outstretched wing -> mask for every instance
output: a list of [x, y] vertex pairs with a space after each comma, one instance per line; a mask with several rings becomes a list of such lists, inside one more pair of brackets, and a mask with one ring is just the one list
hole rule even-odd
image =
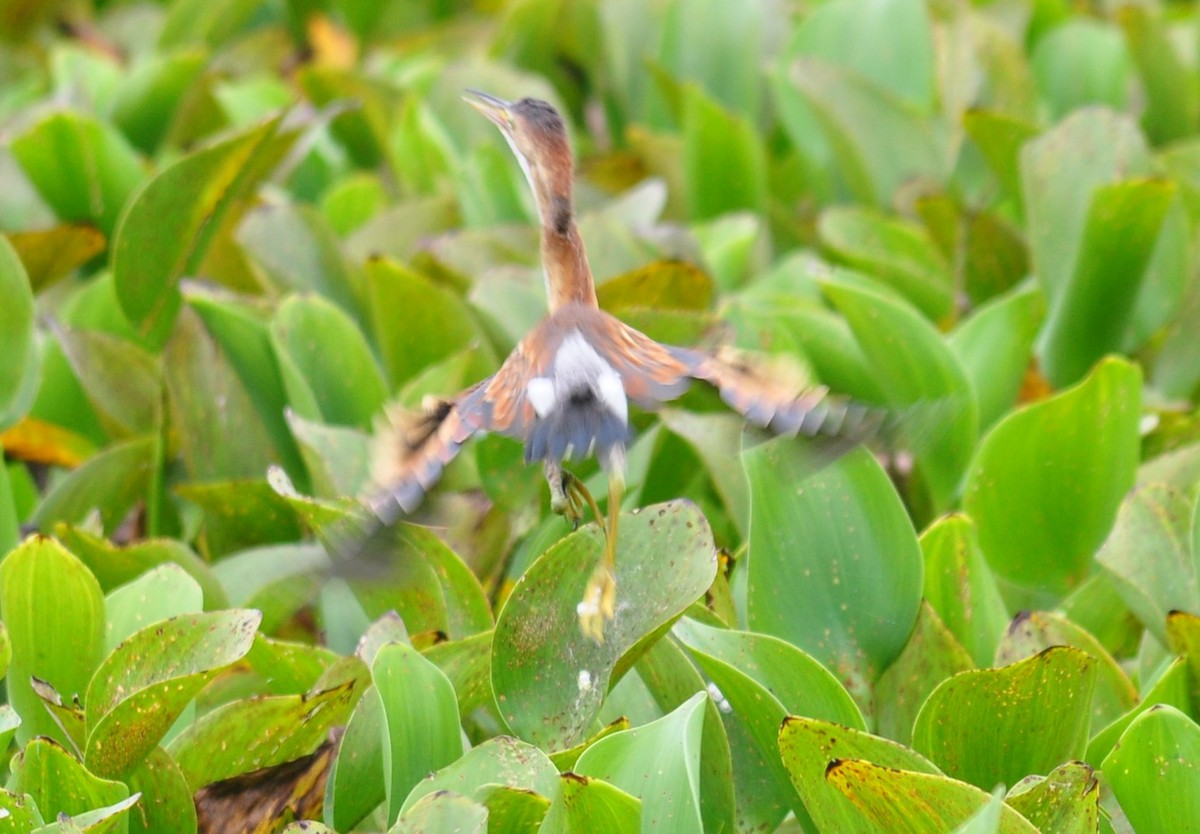
[[699, 380], [716, 387], [724, 402], [754, 424], [780, 434], [822, 435], [847, 439], [865, 439], [875, 433], [885, 421], [886, 412], [830, 393], [826, 387], [804, 387], [767, 374], [764, 370], [732, 354], [715, 354], [695, 349], [664, 346], [613, 318], [604, 324], [612, 338], [597, 341], [607, 346], [604, 356], [620, 373], [628, 396], [644, 407], [651, 408], [681, 395], [693, 380]]

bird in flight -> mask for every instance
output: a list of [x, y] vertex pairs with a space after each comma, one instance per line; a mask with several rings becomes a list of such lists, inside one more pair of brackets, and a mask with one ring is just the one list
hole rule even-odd
[[475, 434], [493, 431], [522, 441], [527, 463], [541, 462], [550, 487], [552, 509], [578, 524], [586, 505], [600, 518], [596, 504], [581, 482], [564, 467], [564, 462], [595, 455], [609, 480], [605, 551], [576, 610], [583, 633], [601, 643], [605, 622], [613, 619], [617, 608], [616, 557], [620, 503], [624, 491], [630, 403], [649, 410], [680, 396], [696, 379], [717, 388], [723, 400], [750, 422], [779, 434], [862, 438], [874, 433], [882, 419], [880, 411], [830, 395], [825, 387], [793, 391], [742, 363], [700, 350], [660, 344], [599, 308], [594, 282], [573, 210], [573, 157], [562, 118], [549, 103], [528, 97], [512, 103], [471, 89], [464, 98], [500, 128], [533, 190], [541, 227], [541, 252], [549, 314], [522, 339], [496, 373], [450, 398], [429, 403], [421, 416], [393, 415], [381, 434], [373, 490], [366, 501], [377, 518], [386, 525], [414, 510], [462, 446]]

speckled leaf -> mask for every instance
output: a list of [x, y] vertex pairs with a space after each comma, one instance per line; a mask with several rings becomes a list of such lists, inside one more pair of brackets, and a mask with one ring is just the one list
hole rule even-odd
[[602, 534], [593, 526], [586, 527], [550, 549], [524, 573], [501, 612], [493, 641], [492, 682], [501, 716], [516, 735], [552, 752], [570, 747], [594, 729], [593, 725], [618, 661], [641, 640], [672, 621], [709, 588], [717, 569], [716, 554], [707, 522], [695, 506], [685, 501], [649, 506], [635, 514], [622, 516], [617, 554], [617, 611], [615, 619], [605, 625], [605, 643], [599, 644], [581, 634], [575, 610], [602, 551]]
[[1045, 773], [1065, 760], [1082, 757], [1086, 746], [1091, 710], [1091, 696], [1096, 680], [1096, 661], [1075, 648], [1056, 647], [1004, 668], [963, 672], [942, 683], [929, 697], [915, 720], [912, 745], [951, 776], [989, 789], [999, 783], [1011, 785], [1030, 774]]
[[486, 807], [458, 794], [446, 791], [427, 795], [418, 802], [388, 830], [388, 834], [424, 834], [443, 831], [459, 834], [485, 834], [488, 830], [488, 811]]
[[411, 647], [402, 643], [392, 643], [380, 648], [372, 665], [372, 674], [382, 708], [383, 764], [389, 821], [396, 820], [407, 796], [422, 778], [460, 758], [464, 752], [454, 689], [443, 673]]
[[125, 780], [132, 792], [141, 793], [141, 807], [129, 817], [129, 834], [156, 834], [168, 830], [182, 834], [192, 834], [197, 827], [196, 808], [191, 791], [179, 768], [166, 752], [159, 746]]
[[472, 749], [458, 760], [425, 778], [414, 787], [401, 808], [402, 816], [418, 801], [426, 795], [442, 791], [452, 791], [485, 804], [486, 791], [489, 786], [501, 785], [549, 796], [554, 794], [558, 781], [558, 771], [545, 753], [533, 746], [507, 736], [496, 736]]
[[112, 591], [105, 599], [106, 623], [105, 652], [110, 652], [122, 641], [148, 625], [170, 617], [203, 611], [203, 593], [199, 585], [178, 565], [167, 563], [153, 568], [131, 582]]
[[7, 813], [0, 814], [0, 834], [24, 834], [43, 824], [43, 820], [38, 811], [36, 804], [28, 794], [15, 794], [5, 790], [0, 790], [0, 809]]
[[287, 499], [281, 496], [263, 480], [248, 481], [223, 481], [181, 484], [175, 491], [182, 497], [199, 505], [203, 511], [203, 541], [207, 555], [215, 557], [260, 545], [296, 541], [301, 538], [303, 527], [294, 509]]
[[1092, 768], [1080, 762], [1068, 762], [1056, 768], [1045, 777], [1031, 777], [1015, 785], [1006, 798], [1007, 804], [1020, 813], [1041, 831], [1059, 834], [1092, 834], [1098, 830], [1100, 783]]
[[637, 798], [602, 780], [565, 772], [559, 779], [559, 787], [540, 830], [546, 834], [561, 832], [565, 834], [616, 834], [641, 830], [641, 802]]
[[217, 672], [241, 658], [250, 650], [261, 616], [257, 611], [232, 610], [183, 616], [147, 627], [120, 644], [96, 670], [85, 700], [89, 727], [86, 757], [88, 768], [97, 774], [119, 776], [131, 771], [153, 750], [179, 714]]
[[1137, 690], [1119, 664], [1094, 636], [1078, 625], [1058, 614], [1045, 612], [1023, 612], [1013, 620], [999, 644], [994, 665], [1000, 667], [1035, 655], [1053, 646], [1072, 646], [1088, 654], [1097, 664], [1096, 686], [1092, 698], [1092, 727], [1101, 727], [1117, 718], [1133, 707], [1137, 700]]
[[930, 606], [923, 600], [920, 615], [904, 650], [897, 659], [880, 677], [875, 688], [876, 730], [880, 734], [905, 744], [910, 744], [914, 720], [929, 694], [943, 681], [957, 673], [974, 668], [971, 658]]
[[129, 788], [120, 782], [103, 779], [89, 772], [78, 760], [51, 739], [38, 738], [29, 743], [13, 762], [13, 788], [32, 797], [41, 813], [50, 818], [64, 813], [72, 816], [120, 802], [130, 796]]
[[1170, 834], [1187, 830], [1200, 816], [1200, 772], [1195, 765], [1200, 759], [1200, 727], [1185, 714], [1170, 706], [1156, 706], [1139, 716], [1123, 734], [1117, 746], [1103, 762], [1103, 772], [1132, 827], [1140, 834]]
[[1009, 414], [981, 442], [967, 475], [963, 507], [977, 524], [980, 545], [992, 568], [1006, 579], [1059, 595], [1082, 580], [1090, 568], [1093, 555], [1110, 530], [1120, 501], [1133, 482], [1137, 462], [1141, 380], [1137, 368], [1121, 358], [1104, 359], [1084, 382], [1054, 397]]
[[[829, 783], [845, 794], [862, 814], [863, 821], [878, 830], [889, 831], [905, 830], [914, 834], [942, 834], [969, 820], [990, 802], [989, 794], [978, 788], [940, 775], [899, 770], [860, 760], [836, 760], [830, 765], [826, 778]], [[1004, 806], [1001, 811], [1000, 834], [1037, 834], [1037, 829], [1013, 809]]]
[[29, 538], [0, 563], [0, 607], [11, 645], [12, 657], [6, 684], [9, 702], [22, 719], [17, 738], [21, 743], [43, 734], [65, 745], [70, 740], [46, 710], [29, 682], [32, 675], [46, 682], [68, 699], [87, 690], [88, 681], [104, 654], [104, 605], [101, 590], [87, 568], [55, 541], [37, 536]]
[[586, 750], [575, 765], [574, 771], [580, 775], [598, 777], [641, 799], [643, 814], [656, 821], [655, 831], [695, 832], [702, 829], [698, 775], [704, 719], [704, 706], [708, 696], [702, 692], [695, 695], [677, 709], [659, 720], [605, 737]]
[[209, 712], [186, 729], [170, 743], [168, 751], [177, 763], [193, 792], [207, 784], [310, 755], [325, 741], [331, 727], [346, 722], [353, 704], [354, 685], [349, 683], [307, 695], [258, 696], [225, 704]]
[[979, 547], [975, 525], [968, 516], [954, 514], [938, 520], [922, 533], [920, 541], [924, 557], [924, 597], [945, 625], [968, 652], [977, 667], [983, 668], [991, 665], [1000, 638], [1009, 622], [1009, 617], [993, 576]]
[[876, 834], [879, 830], [876, 826], [868, 824], [846, 796], [826, 781], [827, 768], [836, 760], [863, 758], [887, 767], [932, 774], [938, 773], [937, 768], [917, 753], [892, 741], [841, 725], [804, 717], [790, 716], [782, 724], [779, 733], [779, 747], [783, 762], [811, 817], [820, 831], [835, 831], [841, 834]]
[[1189, 691], [1191, 679], [1188, 668], [1188, 658], [1177, 656], [1144, 695], [1136, 706], [1104, 728], [1094, 733], [1088, 745], [1085, 760], [1094, 767], [1099, 767], [1105, 758], [1134, 719], [1153, 706], [1161, 704], [1170, 706], [1187, 713], [1191, 708]]
[[869, 701], [869, 686], [902, 650], [918, 612], [922, 580], [920, 550], [908, 516], [894, 488], [872, 454], [857, 449], [814, 474], [801, 444], [784, 438], [758, 446], [744, 454], [752, 495], [747, 607], [750, 629], [777, 636], [800, 647], [827, 666], [861, 705]]

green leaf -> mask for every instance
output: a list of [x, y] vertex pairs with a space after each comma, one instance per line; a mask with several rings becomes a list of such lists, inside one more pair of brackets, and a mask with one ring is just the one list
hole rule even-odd
[[559, 776], [559, 787], [540, 831], [568, 834], [614, 834], [641, 830], [641, 802], [637, 798], [602, 780], [569, 773]]
[[180, 306], [181, 299], [177, 285], [182, 276], [196, 274], [214, 239], [243, 208], [262, 178], [266, 177], [295, 140], [299, 132], [281, 125], [281, 117], [275, 117], [243, 132], [232, 135], [191, 154], [162, 169], [137, 193], [123, 216], [113, 244], [112, 265], [121, 307], [143, 334], [165, 335]]
[[686, 832], [702, 830], [698, 776], [706, 694], [702, 692], [696, 694], [676, 710], [661, 719], [642, 726], [616, 733], [599, 740], [583, 753], [573, 770], [580, 775], [598, 777], [642, 800], [642, 812], [658, 822], [656, 830]]
[[385, 743], [383, 706], [375, 689], [372, 685], [365, 691], [352, 712], [334, 758], [326, 784], [324, 819], [340, 831], [349, 831], [387, 798], [387, 787], [385, 783], [383, 749]]
[[1017, 398], [1032, 356], [1034, 341], [1045, 315], [1045, 297], [1033, 287], [1021, 287], [990, 301], [976, 310], [952, 332], [947, 340], [971, 382], [978, 406], [980, 427], [985, 430], [1011, 409]]
[[1200, 125], [1200, 88], [1181, 57], [1171, 36], [1171, 27], [1164, 15], [1136, 6], [1122, 6], [1115, 17], [1124, 32], [1127, 47], [1140, 75], [1146, 99], [1142, 116], [1142, 125], [1151, 141], [1159, 145], [1185, 138], [1195, 133]]
[[766, 164], [760, 138], [750, 124], [738, 115], [731, 113], [707, 96], [698, 85], [689, 84], [684, 86], [682, 123], [683, 143], [682, 159], [688, 188], [687, 195], [690, 217], [699, 220], [706, 220], [728, 212], [745, 209], [761, 213], [765, 210], [767, 193]]
[[1046, 376], [1058, 386], [1070, 384], [1082, 377], [1103, 354], [1120, 348], [1132, 321], [1139, 292], [1177, 187], [1165, 180], [1126, 180], [1097, 188], [1091, 201], [1075, 267], [1067, 285], [1061, 287], [1045, 284], [1050, 303], [1038, 348]]
[[428, 366], [466, 348], [479, 335], [462, 298], [417, 272], [387, 260], [375, 260], [367, 264], [367, 291], [372, 330], [391, 386], [395, 389]]
[[1007, 804], [1020, 813], [1041, 831], [1051, 831], [1063, 834], [1087, 834], [1098, 831], [1100, 783], [1091, 767], [1079, 762], [1069, 762], [1056, 768], [1045, 777], [1031, 777], [1014, 786], [1006, 799]]
[[39, 528], [47, 529], [57, 522], [82, 523], [94, 510], [99, 512], [105, 534], [110, 535], [119, 526], [135, 503], [146, 496], [156, 464], [158, 442], [156, 437], [144, 437], [113, 444], [93, 457], [51, 488], [36, 511], [33, 521]]
[[1104, 760], [1103, 772], [1132, 827], [1140, 834], [1166, 834], [1185, 830], [1200, 817], [1200, 776], [1194, 764], [1200, 759], [1200, 727], [1183, 713], [1170, 706], [1156, 706], [1139, 716], [1123, 734], [1117, 746]]
[[12, 152], [41, 196], [63, 222], [89, 221], [96, 224], [106, 236], [111, 237], [120, 212], [144, 176], [141, 161], [119, 133], [107, 124], [83, 115], [61, 111], [48, 115], [11, 141]]
[[148, 625], [174, 616], [200, 612], [204, 606], [201, 587], [178, 565], [167, 563], [151, 569], [133, 581], [111, 592], [105, 600], [106, 620], [106, 653], [111, 651], [121, 642]]
[[993, 787], [999, 783], [1012, 785], [1029, 774], [1046, 773], [1061, 762], [1084, 755], [1091, 712], [1091, 696], [1096, 680], [1096, 662], [1078, 649], [1057, 646], [1028, 659], [1003, 668], [963, 672], [944, 682], [929, 696], [916, 719], [913, 734], [913, 749], [926, 755], [947, 774], [980, 787]]
[[0, 789], [0, 809], [7, 813], [0, 815], [0, 834], [24, 834], [43, 824], [43, 820], [32, 797], [26, 794], [16, 794]]
[[302, 417], [335, 424], [370, 429], [372, 418], [379, 413], [387, 396], [384, 381], [359, 328], [345, 313], [318, 295], [291, 296], [279, 306], [271, 326], [271, 335], [291, 404]]
[[123, 437], [154, 432], [162, 424], [163, 371], [159, 358], [130, 341], [96, 330], [82, 330], [58, 326], [54, 331], [66, 357], [98, 415], [114, 436]]
[[1038, 134], [1037, 127], [1007, 114], [985, 110], [974, 110], [963, 115], [964, 128], [984, 157], [1006, 194], [1020, 206], [1023, 198], [1020, 164], [1021, 149], [1026, 142]]
[[85, 702], [88, 721], [88, 741], [85, 761], [89, 770], [100, 775], [122, 776], [136, 767], [150, 753], [188, 703], [222, 669], [244, 656], [250, 650], [261, 616], [257, 611], [233, 610], [177, 617], [142, 629], [118, 646], [101, 664], [92, 679]]
[[[860, 760], [837, 760], [829, 766], [826, 779], [836, 788], [847, 796], [861, 812], [864, 821], [883, 831], [905, 830], [918, 834], [938, 834], [953, 830], [969, 820], [989, 803], [989, 795], [979, 788], [939, 775], [899, 770]], [[1009, 806], [1001, 806], [1000, 826], [997, 830], [1002, 834], [1036, 834], [1037, 829]]]
[[1125, 109], [1131, 69], [1129, 57], [1119, 31], [1109, 22], [1081, 16], [1066, 21], [1039, 39], [1032, 55], [1032, 68], [1042, 93], [1055, 119], [1089, 105], [1107, 105], [1117, 110]]
[[849, 265], [872, 274], [885, 284], [897, 290], [927, 317], [935, 321], [947, 316], [953, 308], [954, 285], [949, 265], [924, 230], [915, 224], [895, 219], [871, 209], [854, 207], [834, 207], [822, 212], [818, 222], [818, 230], [824, 243]]
[[407, 796], [416, 784], [430, 772], [437, 770], [462, 757], [463, 749], [457, 703], [452, 685], [442, 672], [410, 646], [400, 643], [390, 643], [379, 650], [372, 664], [372, 674], [382, 708], [383, 760], [389, 821], [396, 820]]
[[782, 723], [779, 733], [779, 746], [783, 762], [818, 831], [834, 831], [846, 834], [875, 834], [879, 828], [866, 822], [847, 796], [827, 781], [826, 772], [833, 762], [851, 759], [867, 759], [884, 767], [938, 774], [937, 768], [917, 753], [897, 743], [837, 724], [798, 716], [790, 716]]
[[207, 56], [203, 49], [184, 49], [163, 53], [156, 53], [134, 63], [116, 91], [112, 109], [112, 119], [132, 144], [144, 153], [152, 153], [166, 137], [176, 115], [185, 105], [187, 93], [203, 71]]
[[261, 696], [227, 703], [209, 712], [192, 724], [171, 742], [168, 751], [175, 760], [193, 792], [208, 784], [308, 756], [324, 743], [331, 728], [346, 721], [353, 705], [354, 685], [348, 682], [339, 686], [303, 695]]
[[969, 517], [958, 513], [937, 520], [921, 535], [920, 542], [924, 556], [924, 597], [941, 620], [971, 657], [975, 666], [982, 668], [991, 665], [1000, 638], [1009, 622], [1009, 616], [995, 581], [980, 549], [975, 526]]
[[[590, 732], [615, 672], [626, 653], [673, 621], [710, 586], [717, 569], [716, 553], [706, 519], [691, 503], [682, 501], [648, 506], [635, 515], [622, 515], [618, 542], [616, 618], [605, 626], [604, 644], [598, 644], [581, 634], [575, 611], [602, 553], [602, 534], [593, 526], [584, 528], [548, 550], [526, 570], [501, 611], [493, 640], [492, 683], [503, 720], [516, 735], [552, 752], [570, 747]], [[663, 553], [673, 554], [670, 560], [661, 559]]]
[[1082, 581], [1090, 568], [1093, 555], [1110, 530], [1120, 501], [1133, 482], [1138, 455], [1138, 421], [1140, 413], [1140, 375], [1136, 367], [1123, 360], [1112, 358], [1103, 361], [1082, 383], [1050, 399], [1017, 411], [1000, 421], [981, 442], [968, 472], [962, 507], [976, 521], [980, 545], [992, 568], [1005, 578], [1057, 596]]
[[31, 686], [30, 676], [35, 676], [69, 697], [84, 692], [104, 653], [104, 601], [99, 586], [85, 566], [53, 540], [34, 535], [0, 562], [0, 609], [11, 643], [12, 658], [6, 683], [9, 701], [22, 719], [17, 738], [22, 743], [36, 736], [46, 736], [66, 746], [70, 740], [45, 709]]
[[125, 780], [132, 792], [141, 793], [141, 804], [137, 812], [129, 816], [130, 834], [141, 832], [152, 834], [167, 830], [190, 834], [197, 828], [196, 806], [188, 785], [177, 765], [160, 746], [154, 750]]
[[451, 790], [478, 802], [485, 802], [487, 789], [499, 785], [552, 797], [557, 788], [559, 772], [547, 755], [538, 748], [507, 736], [496, 736], [473, 748], [456, 761], [417, 783], [406, 799], [400, 813], [402, 817], [417, 801], [428, 795]]
[[130, 789], [123, 783], [100, 778], [90, 772], [64, 749], [50, 739], [39, 738], [30, 742], [14, 760], [12, 776], [14, 789], [31, 797], [40, 811], [48, 816], [63, 814], [73, 816], [118, 803], [130, 796]]
[[876, 729], [880, 734], [905, 744], [910, 743], [915, 719], [929, 694], [941, 683], [955, 674], [975, 668], [971, 658], [929, 605], [923, 601], [920, 615], [904, 650], [897, 659], [880, 677], [876, 687]]
[[756, 447], [743, 455], [752, 493], [747, 615], [751, 629], [781, 638], [801, 648], [826, 665], [861, 704], [868, 703], [871, 683], [900, 653], [918, 613], [922, 580], [921, 555], [909, 518], [887, 476], [869, 453], [857, 449], [815, 473], [802, 445], [792, 440], [775, 440]]
[[685, 261], [658, 261], [607, 280], [596, 287], [601, 309], [619, 315], [625, 311], [642, 309], [703, 311], [711, 308], [714, 292], [713, 280], [706, 272]]
[[14, 424], [24, 416], [31, 406], [40, 364], [35, 340], [33, 292], [24, 268], [12, 246], [6, 238], [0, 236], [0, 296], [6, 300], [0, 308], [0, 354], [6, 358], [0, 365], [0, 431]]
[[900, 434], [915, 456], [918, 472], [925, 482], [935, 513], [949, 508], [957, 500], [960, 484], [978, 434], [978, 413], [970, 382], [962, 365], [934, 328], [912, 308], [878, 293], [841, 283], [826, 283], [822, 289], [846, 319], [869, 362], [876, 368], [876, 377], [889, 405], [903, 414], [907, 408], [913, 415], [910, 426], [902, 426]]
[[388, 830], [388, 834], [421, 834], [425, 832], [446, 831], [461, 832], [465, 834], [485, 834], [488, 830], [489, 814], [487, 808], [460, 795], [446, 791], [427, 795], [417, 803]]

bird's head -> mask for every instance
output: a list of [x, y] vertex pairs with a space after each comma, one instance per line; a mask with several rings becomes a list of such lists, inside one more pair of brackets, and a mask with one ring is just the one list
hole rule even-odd
[[557, 225], [569, 219], [573, 162], [564, 122], [553, 106], [542, 100], [526, 98], [512, 103], [477, 90], [467, 90], [464, 99], [496, 124], [517, 157], [536, 196], [543, 223]]

